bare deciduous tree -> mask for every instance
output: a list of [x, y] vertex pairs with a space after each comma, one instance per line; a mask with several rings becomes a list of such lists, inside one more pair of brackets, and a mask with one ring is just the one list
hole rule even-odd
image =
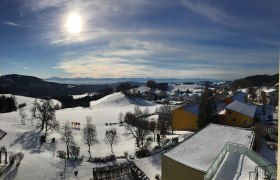
[[55, 111], [53, 107], [53, 104], [51, 100], [41, 100], [39, 103], [36, 98], [33, 104], [33, 106], [31, 109], [32, 119], [34, 119], [38, 120], [38, 124], [41, 131], [43, 131], [45, 128], [45, 137], [47, 137], [47, 133], [50, 129], [54, 129], [57, 130], [59, 126], [59, 124], [57, 120], [56, 122]]
[[161, 134], [165, 135], [166, 132], [169, 127], [171, 127], [172, 133], [173, 134], [172, 117], [172, 109], [170, 105], [165, 104], [163, 105], [158, 109], [156, 110], [156, 113], [160, 114], [159, 115], [159, 125], [161, 132]]
[[60, 131], [61, 135], [61, 139], [64, 143], [65, 141], [66, 147], [67, 158], [69, 159], [69, 147], [71, 144], [75, 144], [74, 141], [72, 130], [70, 126], [70, 123], [67, 121], [64, 125], [64, 126], [61, 132]]
[[132, 135], [136, 140], [136, 144], [138, 148], [142, 149], [145, 148], [147, 136], [149, 135], [149, 125], [148, 118], [150, 115], [150, 114], [147, 108], [143, 111], [137, 106], [136, 106], [133, 113], [129, 112], [126, 113], [124, 118], [125, 126], [126, 130], [127, 128], [127, 133], [128, 135]]
[[87, 145], [88, 145], [89, 150], [88, 151], [91, 159], [91, 147], [93, 144], [98, 142], [97, 139], [97, 137], [96, 128], [94, 124], [92, 124], [90, 118], [87, 117], [87, 122], [86, 126], [82, 129], [82, 134], [83, 142]]
[[117, 132], [116, 128], [112, 128], [108, 130], [106, 130], [105, 134], [105, 138], [104, 140], [105, 142], [110, 144], [111, 148], [111, 151], [114, 155], [113, 150], [113, 144], [116, 144], [117, 143], [119, 138]]
[[19, 111], [19, 117], [20, 115], [22, 125], [25, 125], [25, 121], [27, 117], [27, 115], [23, 108], [20, 108]]

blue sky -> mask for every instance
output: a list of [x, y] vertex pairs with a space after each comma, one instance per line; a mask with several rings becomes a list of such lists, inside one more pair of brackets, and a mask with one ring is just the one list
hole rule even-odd
[[[54, 76], [65, 77], [91, 77], [100, 78], [137, 77], [160, 78], [200, 78], [233, 79], [256, 74], [274, 74], [279, 72], [280, 26], [280, 0], [265, 1], [261, 0], [229, 0], [225, 1], [215, 0], [69, 0], [0, 0], [0, 75], [16, 73], [35, 76], [43, 78]], [[70, 14], [75, 14], [79, 16], [80, 29], [79, 33], [70, 33], [67, 24]]]

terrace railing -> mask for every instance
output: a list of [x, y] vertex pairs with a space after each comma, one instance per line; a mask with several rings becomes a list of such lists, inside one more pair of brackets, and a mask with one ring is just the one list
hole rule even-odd
[[271, 166], [271, 163], [270, 163], [258, 154], [252, 150], [243, 145], [231, 143], [227, 143], [223, 148], [206, 173], [204, 177], [205, 180], [211, 180], [214, 175], [215, 174], [222, 163], [226, 154], [229, 152], [241, 154], [245, 155], [257, 164], [260, 168], [265, 167], [265, 169], [263, 168], [263, 169], [268, 176], [271, 177], [275, 176], [276, 174], [276, 166]]

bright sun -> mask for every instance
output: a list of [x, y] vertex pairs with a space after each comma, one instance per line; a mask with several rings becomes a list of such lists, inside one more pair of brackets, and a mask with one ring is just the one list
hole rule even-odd
[[69, 33], [75, 34], [80, 32], [82, 28], [82, 23], [81, 16], [75, 13], [72, 13], [68, 15], [66, 24], [66, 28]]

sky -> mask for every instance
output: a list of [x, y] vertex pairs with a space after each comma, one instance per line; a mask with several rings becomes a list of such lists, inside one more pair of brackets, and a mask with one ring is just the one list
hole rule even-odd
[[228, 0], [224, 1], [218, 0], [0, 0], [0, 75], [11, 74], [19, 74], [35, 76], [45, 78], [54, 76], [63, 77], [121, 78], [209, 78], [230, 80], [258, 74], [275, 74], [279, 72], [280, 24], [280, 0]]

